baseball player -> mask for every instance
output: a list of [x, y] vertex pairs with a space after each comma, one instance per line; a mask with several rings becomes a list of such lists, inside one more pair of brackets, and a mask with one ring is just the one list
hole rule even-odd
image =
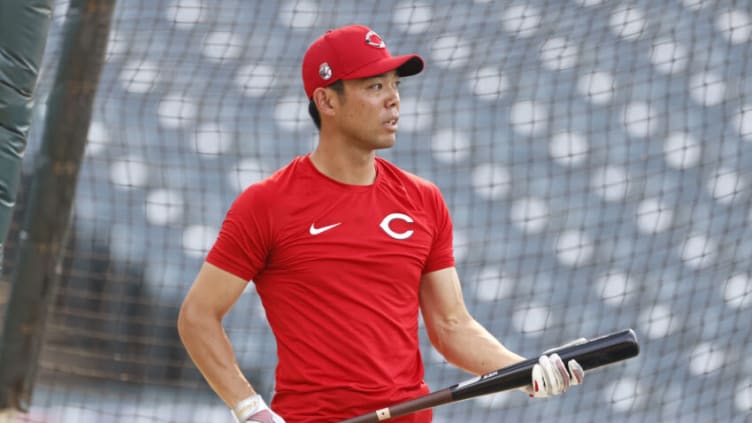
[[[452, 218], [437, 186], [377, 156], [376, 151], [394, 146], [400, 119], [400, 79], [420, 73], [425, 63], [417, 54], [392, 56], [382, 38], [367, 26], [351, 25], [326, 32], [309, 46], [302, 61], [303, 83], [313, 121], [319, 129], [319, 142], [312, 153], [296, 158], [268, 178], [245, 189], [230, 207], [218, 236], [182, 305], [178, 326], [184, 346], [211, 387], [241, 422], [332, 423], [429, 393], [419, 346], [419, 313], [423, 319], [431, 343], [450, 363], [477, 376], [525, 359], [509, 350], [470, 315], [464, 303], [452, 247]], [[250, 281], [254, 282], [276, 340], [278, 357], [274, 396], [269, 407], [241, 372], [221, 321]], [[585, 373], [575, 360], [565, 364], [556, 354], [541, 356], [526, 391], [533, 397], [556, 395], [581, 382]], [[430, 423], [432, 416], [429, 410], [393, 420], [397, 422]]]

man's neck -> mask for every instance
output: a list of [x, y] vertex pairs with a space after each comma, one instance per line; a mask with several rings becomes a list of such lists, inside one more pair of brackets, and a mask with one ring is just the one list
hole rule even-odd
[[310, 158], [316, 169], [328, 177], [341, 183], [351, 185], [371, 185], [375, 180], [376, 175], [375, 160], [375, 151], [365, 152], [354, 149], [330, 148], [320, 143], [314, 151], [310, 154]]

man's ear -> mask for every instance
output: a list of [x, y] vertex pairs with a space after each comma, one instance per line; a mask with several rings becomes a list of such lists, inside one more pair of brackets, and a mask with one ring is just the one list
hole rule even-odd
[[324, 88], [317, 88], [313, 93], [312, 99], [316, 105], [320, 115], [326, 115], [330, 116], [334, 115], [336, 109], [337, 103], [336, 93], [331, 90]]

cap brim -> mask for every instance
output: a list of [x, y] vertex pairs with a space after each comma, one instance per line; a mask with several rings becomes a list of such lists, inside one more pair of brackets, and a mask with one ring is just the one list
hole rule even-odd
[[409, 76], [414, 75], [422, 71], [424, 66], [424, 61], [419, 55], [411, 54], [386, 58], [369, 64], [341, 78], [347, 80], [371, 77], [387, 73], [396, 69], [398, 76]]
[[419, 73], [423, 70], [424, 66], [423, 60], [420, 56], [416, 55], [408, 55], [406, 61], [401, 65], [397, 68], [398, 76], [409, 76], [414, 75]]

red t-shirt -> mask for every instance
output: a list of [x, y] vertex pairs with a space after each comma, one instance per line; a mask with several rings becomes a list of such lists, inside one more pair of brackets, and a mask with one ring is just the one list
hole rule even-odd
[[[381, 159], [376, 159], [377, 178], [371, 186], [356, 186], [339, 183], [320, 173], [307, 156], [297, 158], [265, 180], [250, 186], [237, 198], [228, 212], [216, 242], [207, 257], [207, 261], [246, 280], [253, 280], [277, 342], [276, 390], [271, 407], [290, 423], [332, 422], [379, 409], [427, 393], [418, 337], [419, 288], [422, 274], [454, 266], [451, 220], [445, 202], [436, 186]], [[431, 422], [429, 411], [393, 420], [397, 422]]]

